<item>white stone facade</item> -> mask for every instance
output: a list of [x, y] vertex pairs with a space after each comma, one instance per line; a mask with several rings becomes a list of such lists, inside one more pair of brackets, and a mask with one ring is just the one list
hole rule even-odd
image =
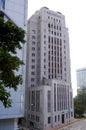
[[[61, 13], [52, 11], [45, 7], [43, 7], [32, 16], [28, 21], [28, 30], [27, 59], [27, 87], [29, 90], [29, 96], [31, 95], [33, 97], [38, 89], [39, 89], [40, 100], [42, 100], [39, 104], [39, 112], [36, 113], [36, 101], [32, 102], [34, 101], [29, 97], [28, 97], [29, 101], [31, 99], [30, 103], [33, 105], [34, 102], [34, 109], [33, 111], [31, 106], [29, 109], [27, 105], [28, 110], [30, 125], [31, 125], [40, 129], [40, 130], [44, 130], [53, 127], [57, 127], [63, 123], [66, 123], [73, 119], [73, 101], [71, 84], [70, 65], [70, 59], [69, 44], [68, 29], [66, 28], [65, 21], [65, 17]], [[48, 90], [49, 92], [50, 100], [51, 101], [47, 100]], [[50, 110], [49, 113], [47, 110], [48, 106]], [[34, 100], [36, 100], [36, 97], [34, 97]], [[42, 112], [41, 111], [41, 107], [42, 109], [43, 107]]]
[[[16, 119], [20, 117], [24, 117], [24, 106], [25, 100], [24, 102], [25, 98], [25, 78], [26, 72], [25, 74], [26, 70], [26, 45], [22, 45], [22, 50], [18, 50], [17, 56], [18, 55], [20, 59], [24, 61], [25, 65], [20, 67], [19, 74], [21, 74], [23, 78], [23, 84], [18, 86], [18, 88], [17, 92], [13, 92], [15, 91], [12, 89], [10, 89], [12, 101], [12, 107], [8, 108], [4, 108], [4, 107], [0, 101], [0, 130], [16, 130], [16, 124], [17, 120]], [[27, 28], [27, 10], [28, 0], [17, 0], [19, 1], [11, 0], [0, 0], [0, 15], [1, 13], [3, 14], [8, 18], [6, 19], [11, 19], [17, 26], [22, 27], [25, 31]]]

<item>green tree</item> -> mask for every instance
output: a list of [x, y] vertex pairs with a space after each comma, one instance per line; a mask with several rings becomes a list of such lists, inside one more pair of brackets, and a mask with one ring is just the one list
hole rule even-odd
[[86, 88], [84, 86], [82, 89], [78, 89], [77, 94], [77, 95], [74, 99], [74, 110], [75, 116], [77, 116], [82, 117], [83, 115], [86, 111]]
[[24, 64], [22, 60], [21, 61], [17, 55], [17, 53], [18, 49], [22, 49], [22, 43], [25, 43], [24, 36], [25, 38], [25, 32], [22, 28], [18, 27], [13, 23], [10, 20], [6, 21], [2, 18], [0, 16], [0, 101], [3, 103], [4, 107], [10, 107], [12, 103], [12, 100], [10, 98], [11, 94], [10, 93], [10, 89], [6, 89], [8, 88], [12, 88], [16, 91], [18, 87], [19, 84], [22, 84], [22, 75], [20, 75], [19, 73], [17, 74], [14, 73], [19, 70], [20, 65], [23, 65]]

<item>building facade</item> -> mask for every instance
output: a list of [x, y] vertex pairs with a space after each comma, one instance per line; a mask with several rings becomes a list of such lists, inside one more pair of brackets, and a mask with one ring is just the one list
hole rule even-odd
[[77, 88], [81, 88], [86, 87], [86, 68], [81, 68], [83, 69], [78, 69], [76, 73], [77, 73]]
[[[24, 117], [24, 106], [25, 100], [24, 102], [25, 98], [25, 75], [26, 65], [22, 66], [21, 65], [19, 72], [22, 75], [23, 79], [23, 83], [21, 86], [20, 84], [16, 93], [13, 89], [8, 90], [11, 92], [12, 106], [13, 107], [8, 108], [4, 108], [3, 104], [0, 101], [0, 130], [16, 130], [17, 124], [17, 118]], [[27, 28], [27, 10], [28, 0], [17, 0], [19, 1], [11, 0], [0, 0], [0, 15], [4, 16], [4, 18], [12, 20], [17, 26], [21, 27], [26, 30]], [[18, 53], [17, 54], [20, 59], [24, 61], [25, 65], [26, 59], [26, 45], [22, 45], [22, 50], [18, 50]]]
[[29, 90], [28, 99], [29, 105], [27, 105], [28, 115], [28, 119], [30, 123], [29, 125], [32, 127], [35, 127], [41, 130], [43, 130], [54, 127], [58, 127], [58, 126], [68, 122], [72, 119], [73, 119], [73, 104], [72, 89], [71, 85], [70, 64], [70, 59], [69, 42], [68, 29], [66, 28], [65, 21], [65, 16], [59, 12], [56, 12], [52, 11], [45, 7], [43, 7], [32, 16], [28, 21], [28, 28], [27, 33], [28, 31], [28, 37], [27, 42], [28, 40], [27, 49], [27, 81], [27, 90]]

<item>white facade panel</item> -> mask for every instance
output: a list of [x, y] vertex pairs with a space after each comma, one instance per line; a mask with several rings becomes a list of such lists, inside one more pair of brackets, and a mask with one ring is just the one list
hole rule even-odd
[[[18, 74], [19, 72], [22, 76], [23, 80], [23, 84], [18, 86], [18, 90], [15, 92], [14, 90], [10, 89], [12, 102], [12, 107], [8, 108], [4, 108], [1, 102], [0, 105], [0, 119], [16, 118], [23, 117], [24, 115], [24, 106], [25, 100], [24, 102], [25, 98], [25, 80], [26, 64], [26, 45], [22, 45], [22, 49], [20, 50], [18, 50], [18, 54], [16, 55], [18, 55], [20, 59], [24, 61], [25, 65], [21, 66], [19, 71]], [[4, 8], [0, 8], [0, 10], [2, 10], [7, 17], [13, 21], [16, 25], [22, 27], [26, 32], [27, 24], [27, 10], [28, 0], [17, 0], [19, 1], [11, 0], [5, 0], [5, 6]], [[0, 2], [2, 1], [4, 0], [0, 0]], [[2, 129], [4, 130], [4, 128]]]

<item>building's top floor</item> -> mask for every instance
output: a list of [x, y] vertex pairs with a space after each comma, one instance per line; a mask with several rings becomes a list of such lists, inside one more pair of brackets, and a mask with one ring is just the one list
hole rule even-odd
[[[65, 22], [65, 17], [62, 13], [53, 11], [46, 7], [42, 7], [41, 9], [36, 11], [31, 17], [30, 20], [33, 20], [33, 18], [38, 18], [40, 17], [40, 20], [42, 16], [43, 20], [46, 19], [44, 20], [48, 19], [48, 21], [51, 21], [55, 23], [55, 22], [58, 23], [56, 22], [60, 23]], [[36, 19], [34, 19], [34, 20], [35, 20]]]
[[56, 16], [60, 17], [63, 16], [64, 16], [61, 12], [57, 12], [53, 11], [46, 7], [42, 7], [42, 9], [41, 7], [39, 11], [36, 11], [36, 13], [40, 12], [44, 12], [51, 15], [55, 17]]

